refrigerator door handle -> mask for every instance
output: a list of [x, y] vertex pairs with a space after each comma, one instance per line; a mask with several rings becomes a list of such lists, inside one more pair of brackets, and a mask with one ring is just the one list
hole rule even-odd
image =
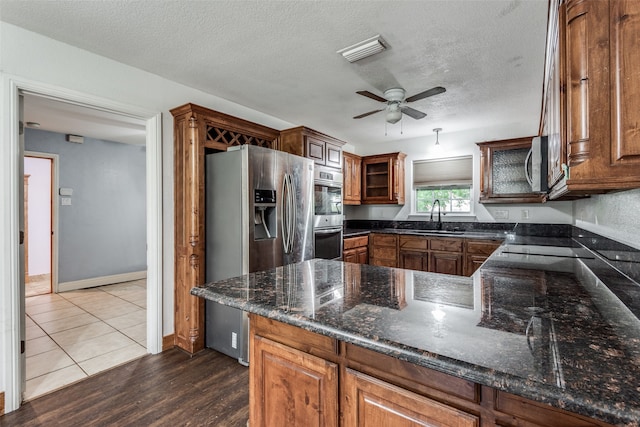
[[283, 178], [282, 193], [282, 214], [281, 219], [282, 239], [283, 249], [284, 253], [288, 253], [288, 243], [289, 239], [288, 234], [289, 229], [288, 226], [288, 196], [287, 192], [288, 186], [288, 176], [286, 173]]
[[293, 182], [293, 176], [289, 174], [290, 193], [291, 197], [290, 212], [290, 251], [293, 251], [295, 242], [296, 219], [296, 208], [297, 202], [295, 188]]

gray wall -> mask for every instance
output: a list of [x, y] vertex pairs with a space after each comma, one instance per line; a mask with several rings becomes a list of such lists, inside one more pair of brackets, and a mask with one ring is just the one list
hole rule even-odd
[[578, 200], [574, 202], [573, 210], [574, 224], [579, 227], [624, 243], [640, 249], [640, 189], [595, 196], [590, 198]]
[[146, 207], [145, 162], [146, 156], [144, 147], [94, 139], [85, 137], [83, 145], [66, 142], [64, 134], [27, 128], [25, 134], [25, 150], [59, 154], [59, 188], [73, 188], [72, 204], [68, 206], [59, 205], [59, 283], [146, 270]]

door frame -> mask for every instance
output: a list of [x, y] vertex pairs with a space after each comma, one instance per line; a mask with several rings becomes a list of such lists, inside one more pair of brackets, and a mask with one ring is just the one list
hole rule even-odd
[[58, 293], [58, 232], [59, 232], [58, 225], [58, 201], [59, 203], [58, 192], [54, 190], [59, 188], [59, 155], [50, 153], [30, 151], [25, 150], [24, 157], [29, 157], [46, 159], [50, 159], [52, 168], [51, 175], [51, 230], [52, 234], [51, 239], [51, 255], [50, 259], [51, 265], [51, 293]]
[[23, 178], [19, 176], [19, 164], [22, 160], [19, 151], [19, 95], [21, 91], [30, 94], [48, 97], [65, 102], [137, 118], [146, 121], [146, 146], [147, 268], [147, 352], [156, 354], [162, 351], [162, 153], [161, 112], [149, 110], [80, 92], [11, 75], [0, 72], [0, 180], [0, 193], [3, 199], [9, 201], [8, 208], [0, 209], [0, 235], [7, 237], [0, 240], [0, 282], [10, 286], [0, 286], [0, 314], [3, 326], [0, 330], [0, 358], [2, 366], [4, 385], [0, 383], [0, 390], [5, 387], [5, 412], [10, 412], [19, 408], [21, 403], [21, 362], [20, 321], [21, 317], [19, 283], [22, 272], [19, 263], [19, 185], [23, 185]]

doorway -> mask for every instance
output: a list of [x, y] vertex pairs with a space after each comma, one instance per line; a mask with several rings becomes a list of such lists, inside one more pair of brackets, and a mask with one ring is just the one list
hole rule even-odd
[[24, 161], [24, 217], [25, 225], [24, 229], [25, 275], [25, 296], [29, 297], [51, 293], [54, 287], [54, 270], [56, 266], [53, 261], [55, 256], [53, 242], [55, 218], [54, 209], [54, 184], [56, 173], [57, 156], [44, 153], [31, 153], [25, 152]]
[[4, 268], [0, 269], [0, 280], [7, 285], [0, 290], [0, 311], [7, 313], [5, 326], [0, 333], [2, 359], [6, 362], [1, 366], [5, 387], [5, 412], [11, 412], [20, 406], [23, 388], [21, 382], [24, 377], [24, 354], [21, 350], [24, 346], [24, 312], [21, 308], [21, 297], [20, 284], [23, 271], [20, 259], [22, 230], [20, 226], [23, 181], [22, 164], [23, 160], [19, 142], [21, 133], [19, 100], [21, 92], [42, 96], [66, 102], [141, 120], [145, 123], [146, 133], [145, 147], [147, 171], [146, 176], [147, 190], [146, 201], [147, 231], [147, 329], [146, 340], [148, 352], [154, 354], [162, 351], [162, 160], [161, 113], [54, 86], [0, 73], [0, 79], [3, 87], [5, 112], [1, 117], [3, 137], [8, 143], [2, 146], [0, 188], [8, 208], [0, 213], [0, 235], [7, 236], [0, 248], [0, 259]]

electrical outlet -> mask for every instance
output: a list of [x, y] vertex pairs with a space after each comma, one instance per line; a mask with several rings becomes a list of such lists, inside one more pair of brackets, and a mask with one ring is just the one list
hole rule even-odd
[[231, 344], [232, 348], [237, 349], [237, 333], [233, 332], [231, 334]]
[[509, 211], [507, 210], [497, 210], [495, 211], [494, 212], [494, 219], [508, 219], [509, 215]]
[[61, 200], [61, 205], [65, 206], [66, 205], [71, 205], [71, 198], [67, 197], [62, 197]]
[[530, 218], [529, 211], [530, 210], [524, 209], [522, 210], [521, 211], [521, 219], [528, 219]]

